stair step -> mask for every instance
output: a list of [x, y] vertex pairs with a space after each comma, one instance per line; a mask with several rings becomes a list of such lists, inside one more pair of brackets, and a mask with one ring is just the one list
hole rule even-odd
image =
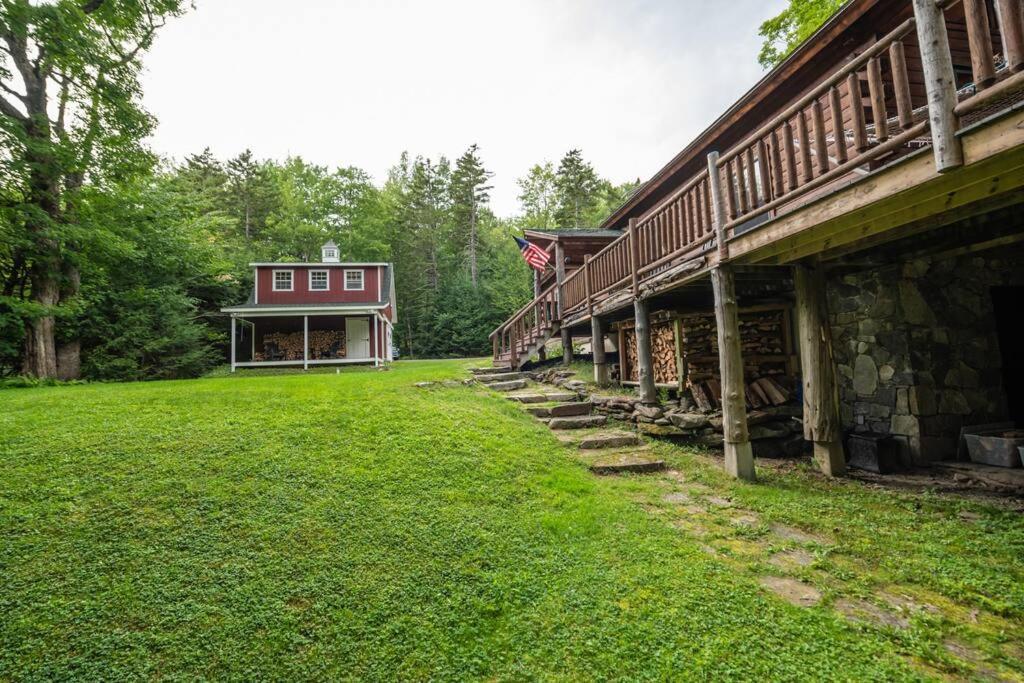
[[571, 402], [564, 403], [554, 406], [549, 409], [550, 416], [555, 417], [564, 417], [584, 415], [588, 415], [592, 412], [593, 404], [589, 402]]
[[607, 416], [601, 415], [584, 415], [573, 417], [553, 417], [549, 423], [549, 427], [554, 430], [565, 429], [579, 429], [604, 426], [607, 422]]
[[[550, 394], [522, 394], [507, 396], [508, 400], [515, 401], [526, 404], [553, 402], [561, 402], [570, 401], [578, 397], [574, 394], [562, 393], [554, 393]], [[495, 385], [489, 385], [492, 387]]]
[[503, 365], [497, 365], [490, 367], [475, 367], [469, 368], [469, 372], [475, 375], [490, 375], [502, 372], [506, 372], [510, 371], [510, 367], [507, 363]]
[[616, 454], [592, 463], [589, 468], [594, 474], [614, 474], [626, 472], [637, 473], [646, 473], [659, 471], [665, 468], [665, 461], [627, 452], [626, 453]]
[[525, 378], [522, 372], [503, 372], [502, 373], [490, 374], [480, 374], [476, 375], [476, 380], [485, 384], [515, 380]]
[[517, 379], [515, 380], [491, 383], [486, 386], [496, 391], [503, 392], [513, 391], [526, 388], [526, 381], [521, 379]]
[[590, 435], [582, 439], [579, 443], [579, 449], [593, 449], [616, 448], [641, 445], [642, 441], [637, 434], [628, 432], [611, 432], [607, 433]]
[[527, 406], [525, 410], [531, 415], [537, 418], [546, 418], [550, 417], [550, 408], [546, 407], [538, 406]]

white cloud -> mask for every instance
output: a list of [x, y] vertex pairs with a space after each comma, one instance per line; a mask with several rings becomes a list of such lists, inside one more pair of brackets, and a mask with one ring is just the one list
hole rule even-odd
[[456, 158], [470, 143], [479, 143], [487, 167], [495, 172], [492, 205], [500, 215], [517, 211], [515, 179], [540, 160], [557, 161], [566, 150], [578, 146], [601, 174], [618, 182], [652, 175], [759, 78], [757, 25], [782, 7], [784, 0], [704, 1], [524, 0], [500, 3], [481, 0], [402, 1], [398, 0], [197, 0], [198, 8], [164, 28], [146, 59], [145, 104], [161, 121], [151, 143], [156, 152], [179, 158], [208, 146], [221, 157], [234, 155], [249, 146], [260, 158], [298, 154], [321, 165], [359, 165], [381, 181], [402, 152]]

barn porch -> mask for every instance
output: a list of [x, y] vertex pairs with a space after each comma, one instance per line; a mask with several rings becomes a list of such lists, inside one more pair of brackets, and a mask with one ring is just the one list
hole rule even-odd
[[377, 309], [347, 309], [343, 311], [327, 310], [291, 314], [267, 311], [231, 311], [231, 372], [239, 368], [302, 366], [304, 370], [312, 366], [354, 364], [372, 364], [377, 367], [392, 360], [392, 328], [390, 320]]

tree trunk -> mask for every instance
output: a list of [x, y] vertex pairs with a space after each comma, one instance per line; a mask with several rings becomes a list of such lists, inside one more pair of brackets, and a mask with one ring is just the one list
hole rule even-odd
[[[22, 373], [26, 375], [41, 378], [57, 378], [57, 357], [55, 339], [55, 318], [51, 312], [27, 319]], [[49, 308], [57, 305], [59, 301], [59, 282], [57, 277], [58, 265], [55, 258], [44, 258], [40, 256], [36, 258], [30, 270], [31, 296], [33, 303]]]
[[[73, 338], [56, 342], [57, 378], [64, 381], [79, 379], [81, 371], [80, 351], [81, 347], [76, 328]], [[62, 284], [59, 295], [59, 303], [64, 303], [77, 296], [80, 290], [81, 278], [78, 266], [64, 257]], [[57, 338], [62, 338], [58, 333]]]
[[471, 208], [470, 219], [469, 244], [469, 251], [472, 288], [477, 289], [478, 273], [476, 236], [476, 208], [475, 201]]

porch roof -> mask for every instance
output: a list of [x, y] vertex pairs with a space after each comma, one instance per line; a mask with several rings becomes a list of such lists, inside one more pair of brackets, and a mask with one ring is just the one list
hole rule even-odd
[[233, 313], [297, 315], [308, 314], [329, 314], [333, 313], [346, 314], [372, 313], [380, 311], [387, 307], [387, 302], [353, 303], [349, 304], [337, 303], [310, 303], [288, 304], [254, 304], [251, 298], [249, 302], [239, 306], [223, 307], [220, 312]]

